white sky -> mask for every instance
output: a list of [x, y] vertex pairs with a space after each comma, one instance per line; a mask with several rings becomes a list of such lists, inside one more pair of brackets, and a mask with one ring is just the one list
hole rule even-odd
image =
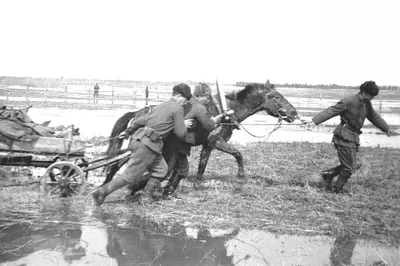
[[324, 1], [312, 0], [226, 1], [208, 0], [194, 1], [184, 0], [102, 1], [74, 0], [62, 1], [2, 0], [0, 4], [0, 76], [15, 76], [120, 79], [162, 81], [176, 80], [213, 81], [217, 78], [221, 84], [242, 81], [265, 82], [268, 78], [273, 83], [293, 83], [359, 85], [366, 80], [374, 80], [380, 85], [400, 85], [400, 26], [397, 0], [342, 0]]

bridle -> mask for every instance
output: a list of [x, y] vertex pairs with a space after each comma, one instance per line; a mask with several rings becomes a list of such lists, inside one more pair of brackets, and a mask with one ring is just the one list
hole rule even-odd
[[268, 101], [272, 104], [274, 109], [277, 110], [273, 113], [278, 119], [277, 124], [275, 124], [274, 128], [267, 134], [263, 136], [258, 136], [253, 134], [242, 125], [241, 123], [237, 122], [237, 121], [233, 114], [229, 116], [232, 123], [223, 123], [221, 124], [226, 124], [235, 125], [238, 129], [241, 128], [247, 133], [253, 137], [258, 138], [263, 138], [267, 137], [267, 139], [277, 130], [281, 127], [283, 119], [287, 117], [288, 116], [282, 116], [279, 111], [280, 110], [285, 109], [286, 105], [287, 106], [291, 104], [287, 103], [282, 107], [278, 108], [278, 106], [277, 102], [273, 96], [273, 92], [277, 92], [274, 90], [267, 92], [262, 92], [259, 94], [263, 94], [264, 98], [268, 96]]
[[263, 96], [271, 100], [272, 101], [270, 101], [276, 111], [274, 113], [279, 120], [280, 124], [282, 119], [287, 118], [287, 116], [283, 116], [278, 112], [283, 109], [283, 110], [287, 109], [285, 108], [290, 105], [290, 103], [286, 103], [281, 107], [279, 108], [276, 100], [273, 95], [275, 94], [273, 93], [277, 91], [275, 90], [273, 90], [269, 92], [263, 92], [260, 94], [264, 94], [267, 96]]

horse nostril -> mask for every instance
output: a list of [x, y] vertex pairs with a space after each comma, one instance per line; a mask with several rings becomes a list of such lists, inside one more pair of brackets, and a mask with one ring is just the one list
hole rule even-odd
[[286, 109], [282, 108], [279, 108], [278, 111], [278, 113], [282, 115], [286, 115]]

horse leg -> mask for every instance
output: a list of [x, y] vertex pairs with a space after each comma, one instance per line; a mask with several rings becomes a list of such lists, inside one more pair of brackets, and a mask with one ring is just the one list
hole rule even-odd
[[205, 172], [206, 167], [213, 148], [208, 146], [203, 145], [203, 147], [201, 151], [200, 159], [198, 167], [198, 173], [197, 171], [196, 181], [202, 181], [204, 172]]
[[215, 149], [229, 154], [235, 157], [238, 167], [238, 172], [237, 177], [241, 179], [244, 178], [245, 178], [245, 173], [243, 163], [243, 158], [239, 150], [236, 149], [233, 145], [229, 144], [223, 140], [221, 138], [213, 143]]

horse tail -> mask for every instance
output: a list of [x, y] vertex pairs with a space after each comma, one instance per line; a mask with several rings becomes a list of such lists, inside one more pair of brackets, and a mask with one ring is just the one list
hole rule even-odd
[[[121, 133], [128, 127], [129, 121], [135, 117], [137, 112], [128, 112], [118, 119], [114, 125], [111, 133], [110, 138], [106, 152], [106, 157], [111, 158], [117, 156], [121, 148], [123, 143], [123, 139], [118, 138], [119, 134]], [[122, 161], [111, 165], [105, 166], [103, 171], [106, 175], [106, 179], [103, 183], [103, 185], [111, 181], [116, 173], [119, 169], [126, 161], [122, 162]]]
[[121, 147], [122, 147], [123, 139], [121, 139], [117, 138], [119, 134], [123, 132], [128, 127], [129, 121], [135, 117], [137, 112], [128, 112], [118, 119], [114, 125], [110, 136], [110, 140], [107, 148], [106, 155], [106, 156], [110, 158], [116, 156]]
[[[130, 112], [126, 113], [116, 121], [111, 133], [109, 142], [106, 153], [107, 158], [111, 158], [117, 156], [120, 152], [123, 143], [123, 139], [118, 138], [119, 134], [123, 132], [128, 126], [130, 121], [133, 119], [148, 113], [155, 107], [153, 106], [149, 106], [134, 112]], [[122, 166], [122, 165], [129, 160], [126, 158], [116, 163], [105, 167], [104, 171], [106, 174], [106, 178], [103, 185], [111, 181], [113, 177]]]

